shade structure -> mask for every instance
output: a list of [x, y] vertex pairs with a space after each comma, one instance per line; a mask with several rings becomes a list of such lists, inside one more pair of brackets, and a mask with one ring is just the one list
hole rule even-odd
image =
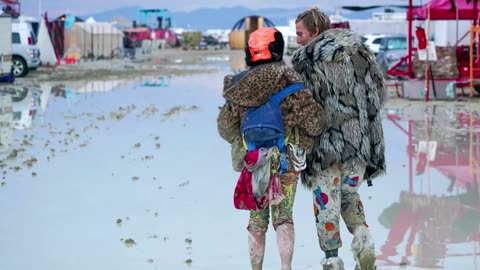
[[[428, 10], [430, 7], [430, 20], [457, 20], [457, 8], [458, 10], [458, 20], [473, 20], [478, 18], [479, 12], [479, 6], [478, 4], [479, 0], [431, 0], [429, 4], [427, 1], [427, 3], [412, 10], [412, 15], [411, 19], [424, 20], [428, 19]], [[451, 2], [454, 2], [456, 6], [452, 6]], [[407, 18], [409, 19], [407, 11]]]

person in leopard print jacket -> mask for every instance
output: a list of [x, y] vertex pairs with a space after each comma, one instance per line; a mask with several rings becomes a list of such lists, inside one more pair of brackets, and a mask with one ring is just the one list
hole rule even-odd
[[[246, 61], [249, 69], [237, 75], [227, 75], [224, 79], [223, 96], [227, 102], [221, 109], [217, 120], [219, 133], [222, 138], [232, 145], [233, 152], [232, 157], [236, 171], [243, 166], [243, 157], [246, 152], [242, 145], [241, 125], [248, 107], [257, 107], [268, 101], [271, 96], [294, 83], [302, 82], [302, 77], [283, 61], [284, 42], [282, 34], [276, 29], [267, 27], [259, 29], [250, 35], [246, 53]], [[282, 101], [281, 106], [285, 131], [298, 126], [298, 142], [307, 154], [311, 152], [314, 142], [314, 137], [320, 135], [324, 128], [324, 113], [322, 107], [314, 99], [311, 90], [305, 88], [288, 96]], [[294, 229], [292, 215], [292, 210], [297, 184], [299, 177], [299, 172], [293, 170], [290, 165], [287, 172], [280, 177], [283, 192], [286, 197], [280, 204], [271, 206], [273, 227], [276, 231], [278, 246], [283, 270], [290, 270], [293, 253], [294, 241]], [[265, 237], [269, 222], [269, 207], [263, 210], [250, 212], [250, 218], [248, 224], [250, 257], [252, 269], [257, 270], [262, 269], [265, 246]], [[268, 43], [262, 42], [266, 40], [274, 40]]]

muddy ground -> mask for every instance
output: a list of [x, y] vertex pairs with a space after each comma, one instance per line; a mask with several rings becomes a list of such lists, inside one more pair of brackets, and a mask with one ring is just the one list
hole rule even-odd
[[[217, 72], [221, 66], [230, 66], [231, 71], [245, 69], [243, 50], [220, 49], [216, 50], [186, 50], [169, 48], [169, 49], [156, 50], [149, 54], [137, 55], [136, 59], [118, 59], [84, 60], [79, 61], [74, 64], [62, 64], [52, 67], [42, 67], [29, 73], [26, 77], [17, 79], [14, 87], [37, 87], [43, 83], [64, 84], [69, 85], [80, 84], [85, 81], [106, 80], [127, 80], [142, 77], [181, 76], [200, 73]], [[467, 111], [480, 111], [480, 100], [478, 96], [473, 98], [467, 97], [458, 97], [454, 100], [444, 101], [440, 100], [427, 102], [430, 105], [457, 105]], [[422, 100], [410, 100], [398, 98], [395, 87], [388, 87], [388, 94], [389, 98], [386, 107], [392, 109], [401, 109], [413, 106], [422, 106], [427, 104]], [[285, 60], [289, 63], [288, 55]]]
[[15, 85], [20, 87], [27, 86], [33, 86], [40, 83], [54, 81], [58, 83], [85, 80], [104, 80], [127, 79], [133, 79], [138, 77], [178, 75], [189, 75], [197, 73], [213, 72], [218, 70], [214, 65], [219, 62], [228, 62], [235, 67], [243, 64], [243, 52], [238, 50], [205, 50], [189, 51], [177, 49], [164, 49], [154, 51], [150, 54], [139, 55], [134, 59], [125, 58], [121, 59], [81, 60], [73, 64], [62, 64], [52, 67], [42, 67], [29, 73], [26, 77], [17, 79]]

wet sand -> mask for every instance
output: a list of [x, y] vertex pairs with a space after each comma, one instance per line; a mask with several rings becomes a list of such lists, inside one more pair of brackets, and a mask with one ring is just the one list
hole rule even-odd
[[[243, 51], [187, 51], [165, 50], [138, 60], [106, 60], [57, 66], [53, 69], [42, 68], [15, 82], [18, 87], [40, 86], [42, 107], [28, 118], [16, 120], [26, 126], [0, 125], [11, 140], [11, 149], [5, 158], [0, 157], [0, 228], [3, 238], [0, 244], [0, 269], [120, 269], [236, 270], [249, 268], [246, 226], [249, 212], [233, 210], [232, 195], [238, 175], [231, 170], [229, 146], [219, 137], [216, 128], [217, 109], [224, 101], [221, 95], [222, 79], [225, 74], [243, 68]], [[375, 181], [373, 188], [363, 187], [362, 194], [368, 221], [376, 242], [378, 269], [459, 269], [476, 269], [478, 264], [478, 227], [480, 216], [477, 178], [480, 172], [470, 161], [479, 162], [477, 149], [480, 128], [478, 99], [460, 99], [456, 101], [412, 101], [398, 98], [390, 91], [384, 123], [388, 174]], [[312, 219], [311, 194], [298, 185], [295, 201], [296, 244], [293, 269], [316, 269], [322, 257]], [[265, 269], [278, 269], [279, 261], [273, 228], [268, 230]], [[342, 225], [343, 248], [339, 251], [347, 269], [354, 269], [354, 263], [349, 247], [352, 237]], [[164, 87], [143, 87], [144, 77], [172, 76], [171, 83]], [[431, 161], [428, 149], [437, 149]], [[17, 112], [26, 105], [15, 102]], [[94, 82], [105, 81], [105, 90]], [[57, 84], [64, 84], [68, 89], [56, 89]], [[78, 88], [82, 84], [89, 84], [89, 88]]]
[[[156, 78], [166, 76], [185, 76], [202, 73], [217, 72], [221, 63], [232, 72], [245, 69], [243, 50], [218, 49], [198, 50], [185, 50], [170, 48], [168, 49], [156, 50], [149, 54], [137, 55], [136, 59], [122, 59], [82, 60], [72, 64], [61, 64], [54, 67], [42, 67], [29, 73], [26, 77], [17, 79], [13, 86], [17, 88], [27, 87], [40, 88], [41, 84], [49, 83], [53, 85], [84, 85], [90, 81], [131, 80], [138, 78]], [[414, 100], [398, 98], [395, 87], [389, 86], [388, 91], [388, 97], [386, 108], [393, 110], [401, 110], [413, 107], [426, 107], [435, 105], [442, 106], [457, 106], [461, 111], [471, 112], [480, 110], [480, 100], [478, 96], [472, 98], [468, 97], [459, 97], [454, 100], [433, 100], [426, 102], [421, 99]], [[290, 63], [289, 55], [285, 57], [285, 62]]]
[[200, 50], [190, 51], [168, 48], [170, 49], [156, 50], [149, 54], [139, 55], [134, 59], [113, 59], [91, 60], [81, 60], [73, 64], [62, 64], [52, 67], [42, 67], [29, 73], [26, 77], [16, 79], [15, 86], [21, 87], [29, 87], [44, 82], [67, 82], [85, 80], [102, 80], [131, 79], [148, 76], [189, 75], [201, 73], [213, 72], [217, 70], [212, 64], [219, 61], [229, 61], [233, 67], [242, 65], [243, 57], [243, 51], [226, 49], [220, 50]]

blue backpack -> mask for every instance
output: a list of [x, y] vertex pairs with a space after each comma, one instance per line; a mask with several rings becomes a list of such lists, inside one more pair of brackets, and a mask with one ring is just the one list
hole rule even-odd
[[286, 158], [286, 152], [285, 141], [287, 134], [284, 128], [281, 107], [282, 100], [289, 95], [304, 88], [304, 83], [294, 83], [271, 96], [267, 102], [257, 107], [249, 108], [246, 112], [241, 130], [243, 135], [244, 145], [248, 152], [261, 148], [270, 148], [276, 145], [282, 154], [280, 171], [286, 171], [287, 167]]

